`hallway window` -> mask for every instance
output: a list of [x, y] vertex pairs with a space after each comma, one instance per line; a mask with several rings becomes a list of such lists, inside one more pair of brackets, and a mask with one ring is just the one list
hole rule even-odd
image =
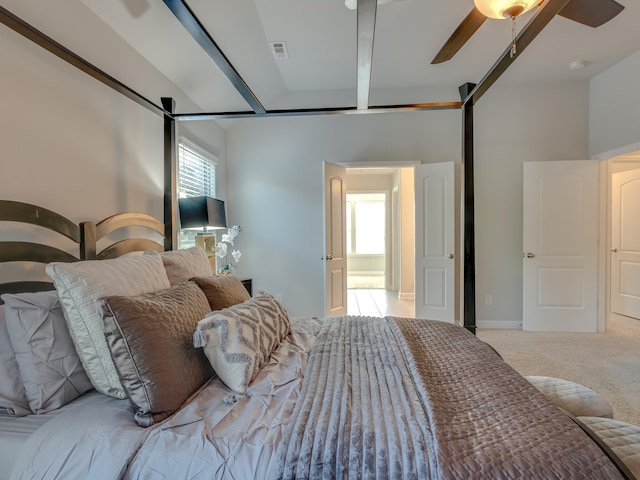
[[357, 194], [347, 194], [347, 252], [353, 254], [385, 254], [385, 228], [386, 218], [385, 193], [359, 193]]

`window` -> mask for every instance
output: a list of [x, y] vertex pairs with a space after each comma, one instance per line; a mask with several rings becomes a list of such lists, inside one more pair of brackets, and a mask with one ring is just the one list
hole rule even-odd
[[347, 228], [347, 252], [353, 254], [385, 254], [385, 221], [386, 217], [385, 198], [385, 193], [368, 193], [366, 194], [347, 194], [347, 216], [346, 220]]
[[[215, 198], [216, 190], [216, 166], [218, 162], [216, 157], [209, 153], [181, 139], [178, 143], [178, 196], [181, 198], [206, 195]], [[179, 248], [188, 248], [195, 245], [195, 236], [197, 232], [192, 230], [181, 230], [179, 237]]]

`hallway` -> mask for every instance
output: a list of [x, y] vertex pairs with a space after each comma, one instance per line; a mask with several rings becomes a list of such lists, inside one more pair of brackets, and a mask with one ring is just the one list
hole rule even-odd
[[414, 304], [413, 300], [402, 300], [397, 298], [397, 292], [380, 289], [348, 289], [348, 315], [360, 315], [381, 317], [387, 315], [405, 317], [414, 317]]

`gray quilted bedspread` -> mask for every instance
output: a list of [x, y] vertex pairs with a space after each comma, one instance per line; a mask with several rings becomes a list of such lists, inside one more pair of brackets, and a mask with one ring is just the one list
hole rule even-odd
[[302, 386], [302, 391], [279, 449], [277, 478], [318, 478], [447, 479], [599, 479], [620, 478], [618, 470], [579, 427], [493, 352], [489, 347], [463, 328], [441, 322], [401, 318], [344, 317], [324, 324], [310, 357]]

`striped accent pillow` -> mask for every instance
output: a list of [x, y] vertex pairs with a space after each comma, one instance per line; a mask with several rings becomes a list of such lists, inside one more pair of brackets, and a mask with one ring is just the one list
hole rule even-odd
[[275, 298], [262, 290], [258, 295], [240, 304], [221, 310], [212, 312], [199, 322], [194, 338], [195, 347], [202, 347], [213, 368], [222, 381], [232, 390], [239, 393], [244, 393], [250, 383], [262, 366], [266, 364], [272, 353], [289, 333], [290, 321], [287, 311]]

